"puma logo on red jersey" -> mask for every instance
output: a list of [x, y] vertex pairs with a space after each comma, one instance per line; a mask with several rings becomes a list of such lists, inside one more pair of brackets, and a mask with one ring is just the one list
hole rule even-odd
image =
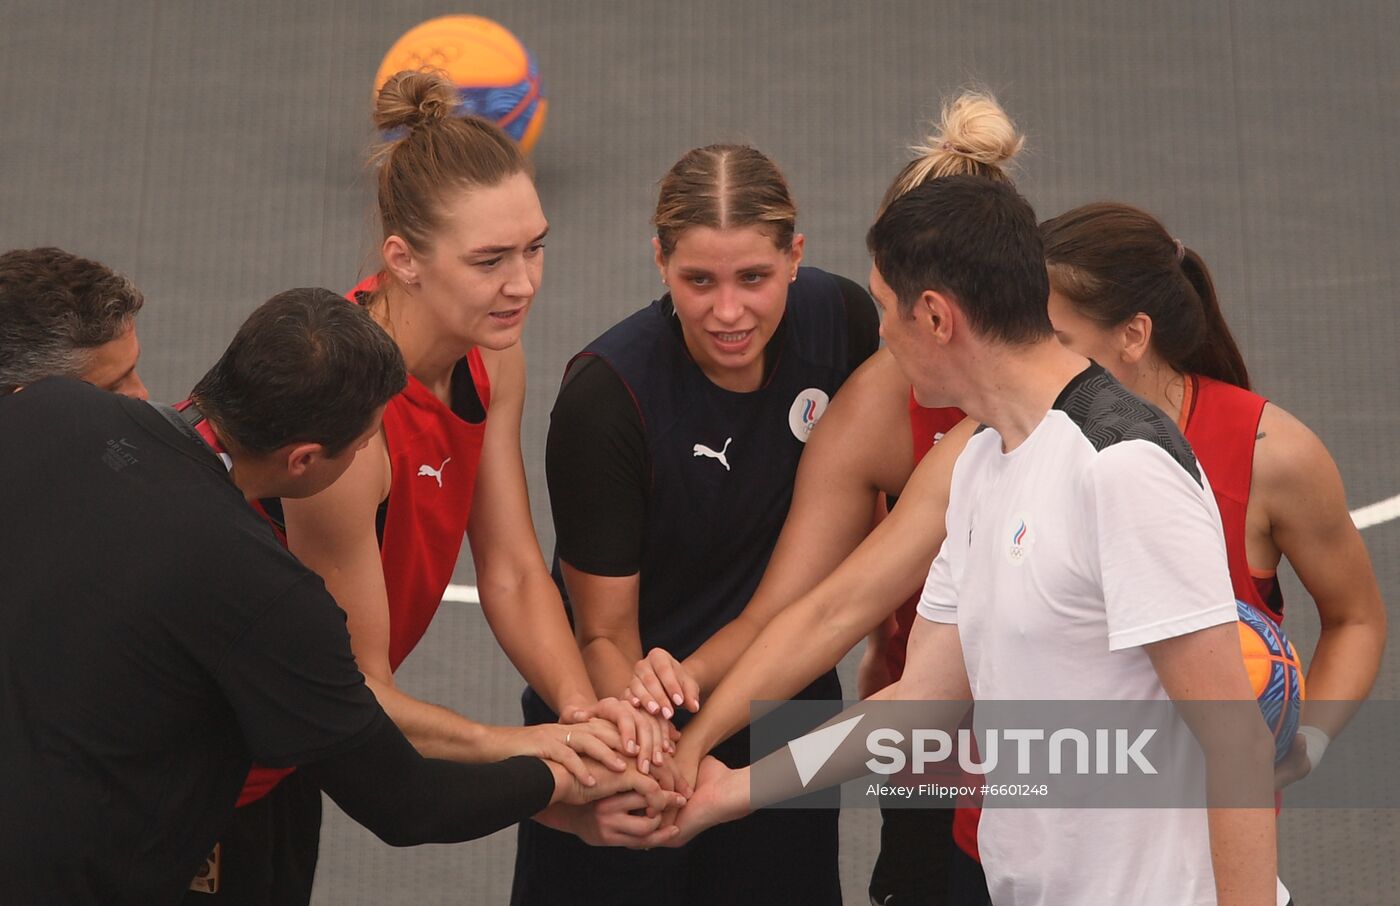
[[417, 473], [417, 477], [422, 477], [426, 476], [434, 478], [440, 488], [443, 486], [442, 477], [442, 473], [447, 463], [451, 461], [451, 457], [447, 457], [437, 469], [425, 464], [421, 465]]

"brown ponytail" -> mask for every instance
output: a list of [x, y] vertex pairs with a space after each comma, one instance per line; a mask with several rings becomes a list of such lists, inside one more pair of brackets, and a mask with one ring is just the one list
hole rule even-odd
[[1052, 288], [1074, 303], [1080, 313], [1106, 326], [1119, 326], [1141, 311], [1152, 320], [1152, 349], [1178, 372], [1199, 374], [1250, 390], [1247, 368], [1222, 313], [1208, 269], [1198, 254], [1174, 240], [1159, 221], [1145, 212], [1123, 203], [1095, 203], [1071, 210], [1040, 225]]
[[1185, 370], [1197, 374], [1202, 374], [1248, 390], [1251, 386], [1245, 362], [1221, 310], [1210, 273], [1202, 258], [1192, 249], [1183, 247], [1184, 253], [1181, 268], [1200, 300], [1205, 323], [1205, 340], [1184, 362]]

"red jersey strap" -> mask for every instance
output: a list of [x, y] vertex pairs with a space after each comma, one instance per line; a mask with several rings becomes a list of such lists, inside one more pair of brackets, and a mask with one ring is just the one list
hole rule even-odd
[[[1282, 622], [1282, 595], [1261, 593], [1260, 583], [1251, 572], [1246, 551], [1246, 519], [1252, 476], [1257, 431], [1266, 399], [1236, 386], [1207, 377], [1191, 375], [1191, 392], [1184, 433], [1208, 479], [1215, 495], [1223, 526], [1232, 585], [1236, 597], [1269, 613], [1275, 621]], [[1275, 584], [1265, 581], [1266, 588]]]
[[[915, 466], [941, 440], [943, 436], [964, 418], [964, 413], [958, 408], [924, 408], [918, 404], [911, 387], [908, 401]], [[895, 615], [896, 629], [886, 648], [887, 669], [892, 680], [901, 676], [905, 665], [908, 639], [916, 614], [918, 594], [901, 604]]]

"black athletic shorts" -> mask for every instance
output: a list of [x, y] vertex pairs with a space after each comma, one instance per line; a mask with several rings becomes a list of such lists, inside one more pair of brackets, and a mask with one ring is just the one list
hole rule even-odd
[[183, 900], [184, 906], [306, 906], [310, 902], [316, 864], [318, 859], [322, 804], [320, 789], [298, 771], [283, 779], [268, 795], [235, 811], [212, 857]]
[[950, 808], [884, 808], [882, 812], [879, 854], [871, 875], [869, 890], [871, 902], [877, 906], [947, 906], [950, 902], [950, 874], [953, 851], [957, 849], [951, 833], [954, 810]]

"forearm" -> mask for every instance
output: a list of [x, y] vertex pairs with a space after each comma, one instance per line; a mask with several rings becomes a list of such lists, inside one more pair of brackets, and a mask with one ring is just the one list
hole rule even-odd
[[505, 756], [493, 746], [493, 728], [474, 721], [447, 708], [416, 699], [389, 683], [366, 676], [366, 683], [390, 718], [417, 751], [425, 757], [472, 763], [495, 761]]
[[[699, 754], [705, 753], [749, 723], [750, 704], [755, 699], [781, 700], [790, 698], [836, 664], [881, 617], [874, 613], [865, 621], [842, 619], [825, 606], [822, 600], [804, 598], [774, 618], [738, 658], [683, 735], [681, 745], [691, 747]], [[792, 645], [793, 639], [803, 639], [802, 645]]]
[[746, 611], [724, 626], [682, 662], [687, 671], [700, 687], [702, 697], [708, 697], [764, 628], [764, 624]]
[[392, 846], [458, 842], [481, 837], [523, 820], [547, 806], [558, 794], [560, 779], [549, 764], [536, 758], [514, 758], [494, 764], [468, 765], [419, 756], [392, 724], [387, 721], [356, 749], [302, 768], [350, 816]]
[[532, 576], [513, 588], [482, 592], [483, 605], [496, 638], [516, 669], [557, 714], [565, 708], [591, 707], [597, 699], [555, 586], [547, 574], [542, 572], [537, 576]]
[[1274, 906], [1276, 899], [1277, 860], [1276, 821], [1272, 808], [1227, 808], [1208, 809], [1209, 834], [1218, 902], [1248, 906]]
[[1380, 667], [1385, 643], [1386, 629], [1383, 618], [1378, 626], [1369, 622], [1324, 623], [1306, 679], [1306, 698], [1302, 723], [1318, 727], [1333, 738], [1339, 733], [1369, 694]]
[[642, 657], [640, 641], [632, 638], [624, 639], [611, 636], [597, 635], [583, 641], [581, 652], [582, 659], [594, 688], [603, 696], [615, 695], [627, 688], [633, 677], [634, 664]]

